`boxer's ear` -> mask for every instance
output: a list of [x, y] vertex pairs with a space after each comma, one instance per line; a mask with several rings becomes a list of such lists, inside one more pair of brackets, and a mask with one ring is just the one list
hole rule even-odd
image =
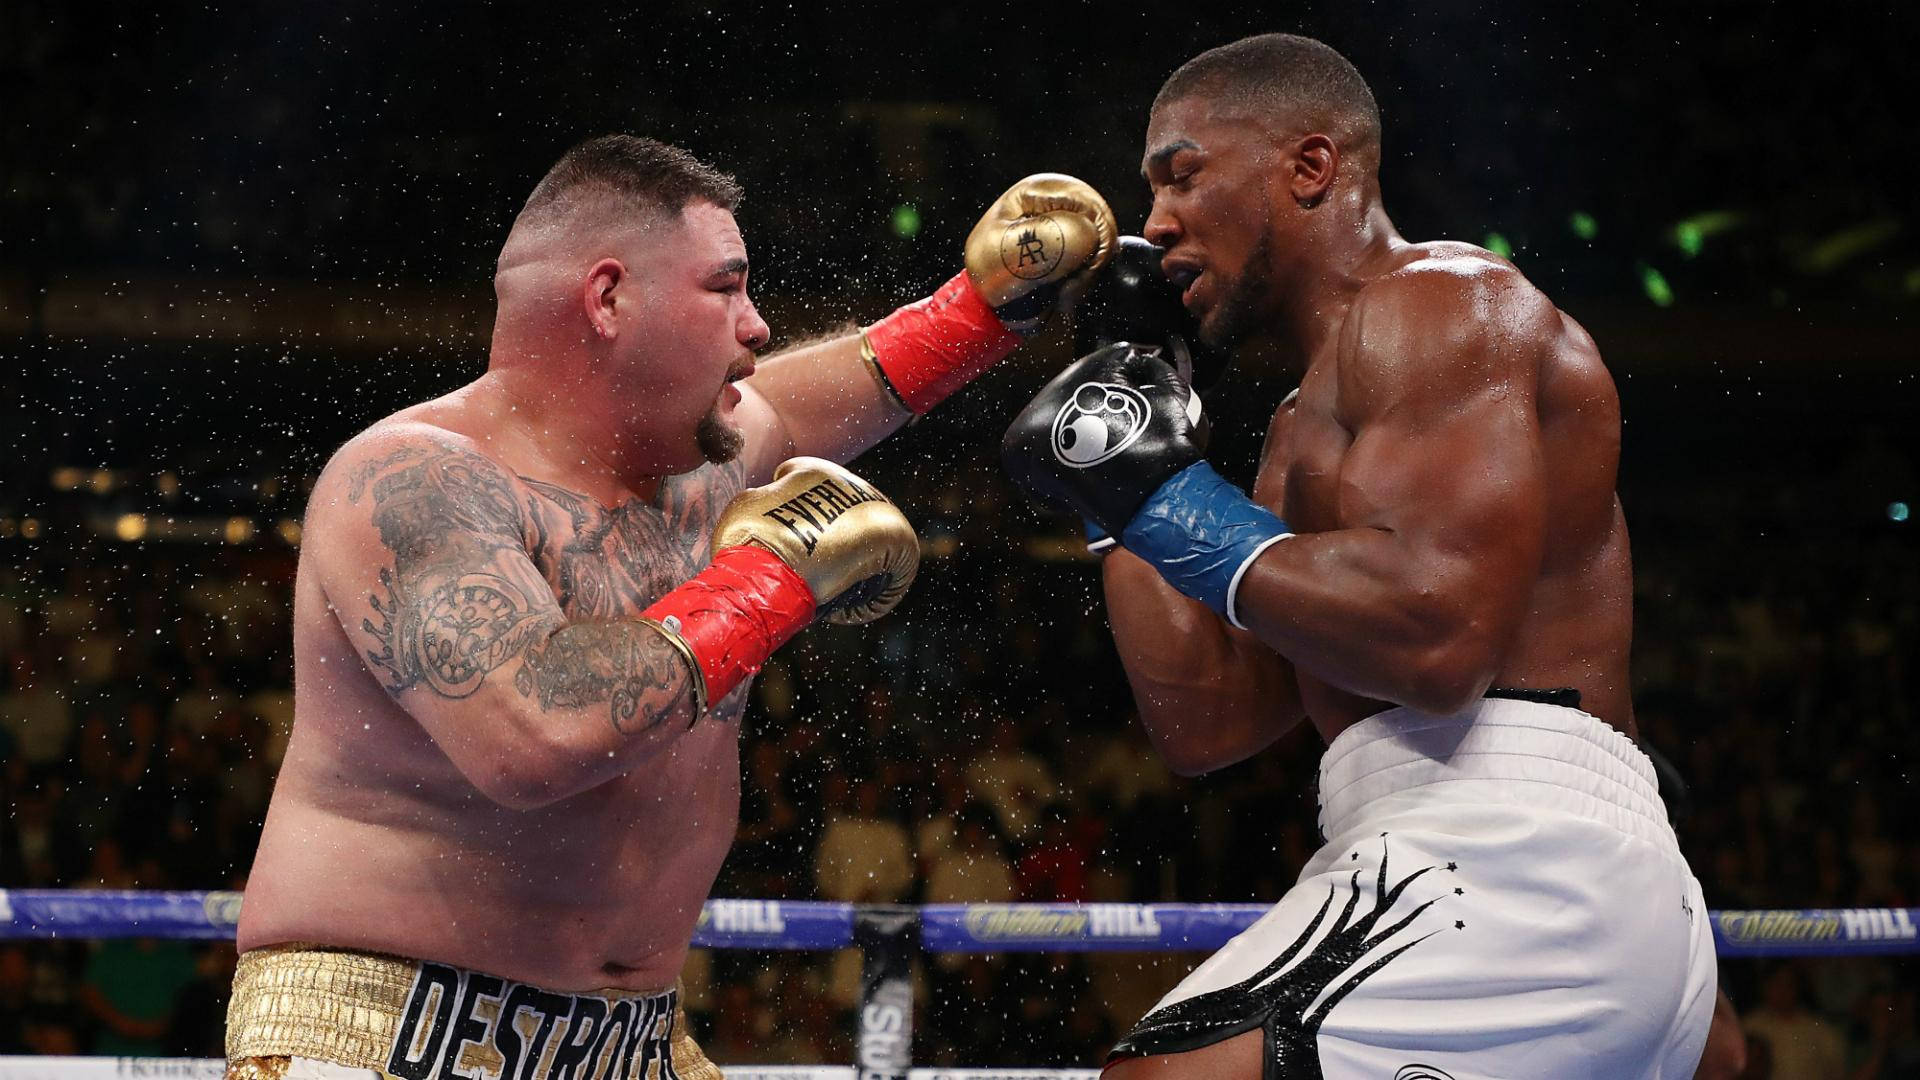
[[603, 258], [589, 269], [582, 284], [581, 296], [585, 317], [597, 337], [604, 340], [612, 340], [618, 335], [618, 320], [616, 312], [616, 296], [628, 276], [623, 263], [614, 258]]
[[1287, 165], [1286, 179], [1295, 202], [1303, 208], [1318, 205], [1332, 185], [1341, 158], [1338, 148], [1331, 138], [1323, 134], [1310, 134], [1301, 138], [1294, 146]]

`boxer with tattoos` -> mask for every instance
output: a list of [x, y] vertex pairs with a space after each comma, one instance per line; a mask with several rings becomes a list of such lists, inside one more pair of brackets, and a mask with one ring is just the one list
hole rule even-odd
[[720, 1075], [688, 1037], [673, 991], [698, 915], [733, 835], [739, 799], [738, 727], [750, 679], [774, 649], [815, 618], [854, 623], [881, 615], [903, 595], [919, 559], [914, 531], [885, 497], [840, 466], [993, 364], [1105, 258], [1115, 239], [1111, 212], [1085, 184], [1053, 174], [1023, 179], [990, 208], [967, 242], [966, 269], [932, 295], [860, 331], [756, 362], [770, 334], [748, 295], [748, 252], [734, 218], [738, 185], [682, 150], [633, 136], [607, 136], [571, 149], [533, 191], [504, 242], [495, 277], [497, 315], [486, 373], [465, 387], [384, 418], [340, 448], [314, 486], [305, 521], [294, 616], [296, 722], [247, 891], [227, 1042], [230, 1076], [432, 1074], [507, 1080]]

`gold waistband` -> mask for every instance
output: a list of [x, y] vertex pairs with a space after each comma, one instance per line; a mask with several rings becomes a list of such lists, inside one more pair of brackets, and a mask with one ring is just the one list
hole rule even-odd
[[458, 1073], [477, 1080], [651, 1080], [667, 1055], [682, 1080], [720, 1080], [721, 1075], [693, 1041], [675, 991], [640, 993], [612, 990], [580, 994], [552, 992], [474, 971], [379, 954], [295, 945], [252, 950], [239, 957], [227, 1019], [226, 1053], [229, 1060], [291, 1056], [380, 1071], [411, 1080], [443, 1075], [442, 1058]]

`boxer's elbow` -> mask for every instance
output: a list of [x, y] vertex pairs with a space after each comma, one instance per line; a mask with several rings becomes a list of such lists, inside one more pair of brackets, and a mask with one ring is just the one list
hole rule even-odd
[[1450, 715], [1466, 709], [1482, 696], [1492, 684], [1499, 668], [1499, 651], [1468, 627], [1443, 640], [1420, 649], [1403, 667], [1406, 677], [1399, 693], [1387, 695], [1388, 699], [1420, 712], [1438, 715]]
[[1156, 751], [1169, 770], [1178, 776], [1191, 778], [1201, 776], [1236, 763], [1248, 756], [1220, 753], [1215, 747], [1201, 747], [1175, 741], [1156, 741]]
[[1137, 697], [1142, 723], [1157, 754], [1170, 771], [1185, 778], [1199, 776], [1242, 762], [1267, 746], [1305, 714], [1300, 711], [1290, 718], [1273, 715], [1268, 703], [1208, 701], [1189, 696], [1156, 700], [1151, 694]]
[[609, 778], [610, 752], [603, 746], [588, 745], [578, 737], [569, 738], [568, 726], [551, 717], [531, 716], [522, 708], [508, 736], [486, 749], [482, 757], [462, 770], [482, 795], [502, 808], [514, 811], [536, 811], [589, 789]]
[[485, 798], [505, 809], [518, 812], [538, 810], [576, 793], [576, 787], [568, 770], [551, 756], [523, 749], [518, 752], [509, 751], [496, 756], [483, 766], [469, 771], [468, 778]]

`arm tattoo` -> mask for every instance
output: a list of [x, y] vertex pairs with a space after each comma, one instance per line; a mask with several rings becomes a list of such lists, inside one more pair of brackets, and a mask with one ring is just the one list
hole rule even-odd
[[[612, 723], [616, 731], [644, 730], [662, 723], [692, 688], [679, 653], [664, 641], [653, 628], [630, 622], [577, 625], [553, 633], [541, 647], [529, 650], [514, 682], [521, 695], [536, 699], [543, 711], [557, 707], [579, 707], [600, 702], [610, 702]], [[639, 714], [645, 714], [637, 728], [626, 724]]]
[[513, 686], [545, 710], [606, 704], [615, 730], [628, 732], [661, 724], [691, 690], [680, 655], [648, 626], [623, 621], [571, 624], [528, 554], [531, 535], [547, 529], [531, 499], [523, 505], [506, 470], [482, 455], [444, 444], [391, 453], [354, 474], [348, 500], [358, 503], [371, 489], [373, 522], [396, 564], [380, 573], [380, 591], [369, 597], [376, 617], [361, 625], [381, 646], [366, 655], [391, 695], [420, 686], [443, 698], [465, 698], [479, 689], [490, 672], [518, 661]]

